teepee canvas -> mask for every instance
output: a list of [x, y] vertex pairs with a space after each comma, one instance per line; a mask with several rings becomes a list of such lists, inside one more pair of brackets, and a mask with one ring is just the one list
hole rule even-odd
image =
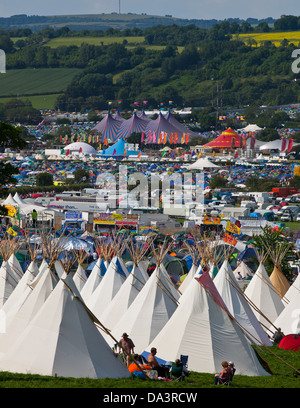
[[251, 342], [254, 344], [259, 345], [271, 346], [272, 344], [266, 333], [261, 326], [255, 315], [238, 284], [228, 260], [225, 259], [218, 273], [213, 282], [221, 297], [230, 313], [236, 320], [243, 330], [247, 332]]
[[145, 351], [150, 351], [151, 347], [157, 348], [158, 356], [167, 361], [174, 361], [182, 355], [187, 355], [189, 369], [196, 372], [215, 373], [220, 371], [222, 360], [234, 361], [237, 373], [250, 376], [266, 376], [270, 374], [261, 366], [248, 340], [227, 309], [214, 286], [208, 272], [204, 272], [199, 278], [193, 280], [180, 299], [180, 304], [158, 335], [151, 342]]
[[260, 263], [253, 277], [244, 292], [246, 297], [249, 301], [254, 313], [258, 320], [262, 325], [265, 330], [275, 321], [284, 308], [284, 306], [265, 269], [263, 262]]
[[283, 298], [290, 287], [288, 280], [282, 272], [281, 267], [281, 263], [284, 257], [289, 249], [289, 245], [282, 244], [270, 250], [270, 255], [274, 263], [274, 268], [270, 276], [270, 280], [282, 300]]
[[142, 289], [149, 277], [147, 273], [140, 262], [147, 251], [148, 243], [146, 242], [139, 244], [136, 243], [129, 237], [126, 245], [128, 252], [129, 252], [134, 263], [133, 268], [129, 275], [105, 310], [100, 315], [100, 319], [102, 324], [112, 330], [113, 328], [122, 317], [126, 311], [130, 306]]
[[94, 291], [99, 284], [102, 278], [102, 269], [103, 259], [99, 257], [96, 262], [92, 270], [80, 292], [81, 295], [85, 302], [87, 302], [87, 301]]
[[123, 332], [127, 332], [129, 336], [133, 341], [135, 345], [135, 352], [141, 353], [165, 325], [178, 306], [179, 293], [175, 299], [170, 288], [170, 282], [161, 267], [157, 266], [155, 270], [150, 277], [140, 292], [122, 317], [112, 329], [112, 335], [117, 339], [121, 338]]
[[74, 254], [78, 264], [77, 268], [73, 276], [73, 279], [77, 288], [80, 293], [84, 286], [87, 281], [87, 278], [85, 270], [83, 266], [82, 266], [88, 254], [84, 251], [75, 251]]
[[292, 299], [285, 307], [279, 315], [275, 320], [270, 328], [270, 332], [274, 333], [275, 329], [273, 328], [280, 328], [284, 335], [295, 334], [300, 334], [300, 313], [299, 309], [300, 299], [300, 291], [298, 291], [293, 297]]
[[74, 284], [69, 274], [65, 280], [60, 279], [54, 290], [20, 336], [13, 342], [5, 354], [0, 360], [0, 369], [6, 371], [37, 374], [41, 375], [60, 376], [80, 378], [125, 378], [130, 376], [129, 371], [120, 359], [116, 358], [110, 348], [101, 335]]
[[105, 274], [101, 281], [90, 297], [86, 301], [87, 305], [97, 318], [100, 318], [101, 313], [105, 310], [125, 281], [127, 277], [126, 272], [119, 267], [117, 255], [113, 257]]
[[0, 355], [4, 355], [8, 348], [23, 332], [26, 327], [40, 309], [51, 292], [57, 283], [57, 278], [48, 268], [40, 277], [40, 278], [24, 302], [19, 308], [17, 312], [6, 322], [6, 326], [4, 332], [0, 334]]

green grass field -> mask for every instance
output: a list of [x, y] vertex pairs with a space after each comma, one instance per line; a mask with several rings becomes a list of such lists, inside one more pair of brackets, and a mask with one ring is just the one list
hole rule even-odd
[[15, 70], [9, 70], [4, 74], [0, 76], [0, 97], [5, 97], [9, 96], [13, 97], [31, 95], [38, 95], [50, 93], [59, 93], [64, 91], [73, 78], [81, 70], [70, 68], [55, 68], [35, 69], [27, 68], [29, 69]]
[[[47, 95], [46, 94], [42, 95], [36, 95], [30, 96], [18, 97], [19, 100], [25, 101], [29, 100], [34, 108], [39, 109], [46, 110], [50, 110], [54, 108], [55, 102], [58, 96], [62, 94], [58, 93], [57, 94], [53, 94]], [[0, 96], [0, 103], [5, 103], [11, 100], [13, 98], [9, 97], [5, 97], [1, 98]]]
[[[82, 378], [78, 379], [74, 378], [52, 377], [35, 375], [15, 374], [4, 372], [0, 372], [0, 388], [99, 388], [103, 389], [120, 388], [128, 389], [132, 388], [149, 389], [173, 389], [174, 393], [177, 389], [191, 388], [200, 389], [211, 388], [228, 389], [228, 387], [220, 386], [215, 386], [213, 382], [214, 374], [199, 373], [191, 372], [191, 375], [181, 382], [169, 381], [171, 382], [149, 380], [145, 380], [134, 377], [127, 379], [109, 379], [109, 378], [98, 380]], [[278, 389], [299, 388], [300, 384], [300, 376], [294, 377], [294, 368], [299, 372], [300, 362], [300, 352], [287, 351], [278, 348], [278, 346], [267, 347], [258, 348], [259, 353], [263, 359], [267, 362], [272, 372], [272, 376], [259, 376], [251, 377], [236, 374], [229, 389]]]
[[56, 68], [34, 69], [27, 68], [29, 69], [9, 70], [0, 76], [0, 103], [6, 102], [14, 98], [19, 98], [23, 100], [30, 100], [33, 106], [38, 109], [52, 109], [57, 96], [63, 92], [76, 74], [80, 72], [80, 70], [75, 68]]

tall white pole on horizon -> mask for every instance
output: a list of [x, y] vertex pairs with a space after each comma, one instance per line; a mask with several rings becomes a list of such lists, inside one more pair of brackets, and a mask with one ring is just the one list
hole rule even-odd
[[119, 0], [119, 14], [121, 14], [121, 0]]

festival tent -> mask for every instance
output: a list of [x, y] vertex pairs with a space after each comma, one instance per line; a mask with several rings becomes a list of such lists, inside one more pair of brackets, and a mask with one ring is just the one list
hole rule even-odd
[[[124, 331], [133, 339], [135, 346], [135, 352], [141, 353], [156, 336], [164, 326], [177, 308], [180, 295], [177, 291], [175, 298], [173, 289], [171, 289], [171, 283], [167, 275], [162, 267], [158, 265], [132, 303], [122, 317], [112, 329], [112, 335], [118, 339]], [[177, 330], [181, 330], [180, 326]]]
[[236, 279], [238, 278], [238, 274], [239, 272], [243, 279], [246, 279], [253, 276], [254, 273], [253, 272], [244, 261], [245, 260], [241, 260], [241, 261], [238, 265], [234, 270], [233, 273]]
[[94, 155], [98, 153], [97, 152], [95, 148], [88, 144], [83, 142], [75, 142], [65, 146], [63, 150], [64, 151], [63, 155], [64, 154], [69, 151], [70, 155], [73, 154], [80, 154], [78, 153], [86, 154], [90, 154]]
[[208, 273], [204, 273], [198, 278], [193, 280], [184, 294], [180, 297], [180, 303], [168, 321], [145, 350], [150, 351], [151, 347], [157, 348], [159, 357], [167, 361], [174, 361], [181, 355], [187, 355], [189, 369], [196, 372], [215, 373], [220, 372], [222, 360], [235, 362], [236, 373], [249, 376], [266, 376], [270, 375], [262, 366], [245, 334], [225, 306]]
[[[160, 112], [157, 118], [154, 120], [149, 121], [145, 130], [145, 134], [148, 138], [148, 141], [150, 136], [150, 140], [149, 142], [153, 141], [153, 134], [155, 134], [156, 142], [157, 144], [159, 140], [161, 135], [162, 134], [166, 133], [168, 141], [171, 142], [171, 138], [173, 134], [173, 142], [174, 144], [176, 133], [178, 137], [178, 139], [177, 143], [180, 144], [182, 141], [183, 136], [183, 132], [174, 126], [169, 122], [167, 120], [163, 115], [161, 112]], [[190, 133], [188, 131], [188, 129], [186, 133]]]
[[[279, 315], [274, 321], [273, 324], [276, 328], [280, 328], [282, 332], [286, 335], [291, 334], [300, 334], [300, 316], [299, 309], [300, 295], [300, 291], [298, 291], [297, 295], [294, 296], [292, 300], [288, 303]], [[273, 327], [270, 327], [270, 331], [272, 331]]]
[[241, 137], [237, 132], [230, 128], [228, 128], [228, 129], [222, 132], [218, 137], [211, 141], [203, 145], [202, 147], [206, 148], [216, 148], [220, 150], [226, 149], [239, 148], [241, 147]]
[[40, 276], [36, 283], [32, 288], [31, 292], [15, 314], [6, 323], [5, 332], [0, 333], [0, 356], [4, 355], [12, 343], [18, 338], [40, 309], [51, 292], [56, 285], [58, 280], [48, 267]]
[[284, 308], [284, 306], [276, 290], [272, 284], [264, 266], [262, 258], [259, 265], [257, 269], [244, 292], [246, 298], [249, 302], [253, 310], [255, 315], [260, 323], [265, 330], [273, 323], [280, 314]]
[[16, 205], [28, 205], [28, 204], [24, 199], [20, 197], [18, 193], [16, 192], [14, 196], [13, 197], [14, 201], [18, 204]]
[[300, 350], [300, 335], [290, 334], [288, 335], [287, 335], [279, 342], [278, 347], [285, 350], [298, 351]]
[[180, 284], [179, 288], [179, 292], [182, 294], [184, 293], [192, 280], [201, 273], [201, 268], [195, 264], [193, 262], [192, 266], [181, 284]]
[[197, 161], [189, 165], [185, 166], [188, 170], [201, 170], [211, 168], [219, 168], [221, 167], [217, 165], [210, 161], [207, 157], [205, 157], [197, 159]]
[[109, 304], [103, 312], [99, 314], [101, 323], [105, 326], [112, 330], [130, 306], [138, 294], [139, 294], [149, 277], [148, 278], [147, 272], [142, 270], [142, 266], [134, 264], [133, 268], [129, 275], [116, 294]]
[[298, 274], [296, 278], [285, 294], [283, 299], [281, 300], [283, 301], [285, 306], [290, 303], [293, 299], [300, 291], [300, 274]]
[[136, 113], [137, 112], [133, 112], [131, 118], [123, 121], [118, 131], [117, 137], [125, 140], [133, 133], [141, 133], [145, 131], [148, 122], [140, 118]]
[[[111, 146], [103, 150], [100, 156], [105, 158], [112, 157], [124, 157], [137, 156], [139, 153], [139, 151], [133, 150], [127, 150], [126, 148], [126, 144], [125, 139], [121, 138], [117, 141]], [[142, 152], [141, 153], [142, 156], [146, 156], [146, 154]]]
[[270, 254], [271, 258], [274, 263], [274, 268], [270, 276], [270, 280], [277, 292], [281, 299], [283, 299], [285, 294], [288, 290], [290, 288], [290, 284], [285, 276], [282, 272], [281, 267], [281, 263], [287, 252], [289, 247], [283, 244], [271, 249]]
[[80, 292], [81, 295], [85, 302], [86, 302], [99, 284], [102, 278], [102, 270], [103, 258], [99, 257], [96, 262], [92, 270]]
[[8, 259], [3, 258], [3, 260], [2, 264], [0, 268], [0, 307], [2, 307], [6, 302], [16, 287], [21, 278], [22, 275], [18, 271], [13, 269]]
[[2, 307], [0, 311], [0, 331], [5, 328], [8, 323], [12, 317], [19, 309], [31, 292], [32, 290], [30, 286], [33, 281], [39, 273], [39, 269], [37, 264], [35, 260], [32, 260], [25, 272]]
[[50, 295], [20, 336], [16, 338], [0, 361], [0, 369], [5, 371], [53, 376], [57, 376], [81, 378], [127, 378], [131, 375], [121, 359], [115, 357], [113, 352], [103, 338], [85, 305], [70, 275], [64, 280], [60, 280]]
[[[260, 151], [269, 150], [279, 150], [279, 152], [281, 151], [282, 147], [282, 140], [284, 139], [279, 139], [275, 140], [262, 144], [259, 148]], [[293, 146], [296, 146], [300, 143], [293, 143]], [[287, 148], [288, 144], [288, 142], [286, 146]]]
[[258, 132], [262, 130], [262, 128], [255, 124], [248, 124], [247, 126], [241, 129], [239, 129], [240, 131], [248, 133], [246, 132]]
[[231, 314], [236, 320], [243, 330], [247, 332], [252, 343], [258, 345], [264, 344], [266, 346], [271, 346], [272, 344], [269, 338], [261, 326], [249, 304], [243, 295], [242, 291], [239, 287], [231, 267], [227, 259], [225, 259], [218, 273], [214, 279], [213, 282], [221, 297]]
[[17, 203], [12, 196], [11, 192], [6, 199], [2, 202], [2, 205], [10, 205], [14, 206], [18, 204]]
[[84, 286], [87, 281], [87, 277], [85, 271], [85, 270], [81, 264], [79, 264], [73, 276], [73, 280], [79, 292], [83, 289]]
[[106, 140], [113, 143], [118, 139], [118, 132], [122, 122], [119, 120], [113, 118], [109, 111], [107, 113], [101, 121], [94, 127], [91, 129], [101, 134], [102, 136], [102, 142]]
[[124, 283], [128, 275], [128, 271], [120, 267], [120, 265], [118, 262], [118, 257], [116, 254], [112, 259], [106, 272], [99, 284], [91, 295], [87, 300], [86, 303], [89, 308], [94, 314], [99, 319], [101, 315], [108, 306], [121, 287]]

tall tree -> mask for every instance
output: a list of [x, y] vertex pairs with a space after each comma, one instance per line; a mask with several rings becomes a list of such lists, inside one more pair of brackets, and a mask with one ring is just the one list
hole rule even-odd
[[[22, 149], [27, 145], [26, 141], [21, 138], [22, 129], [6, 123], [0, 122], [0, 151], [4, 151], [7, 147], [16, 150]], [[17, 180], [13, 176], [19, 173], [18, 169], [13, 166], [9, 163], [4, 163], [0, 162], [0, 187], [11, 185], [9, 184], [15, 184]]]

